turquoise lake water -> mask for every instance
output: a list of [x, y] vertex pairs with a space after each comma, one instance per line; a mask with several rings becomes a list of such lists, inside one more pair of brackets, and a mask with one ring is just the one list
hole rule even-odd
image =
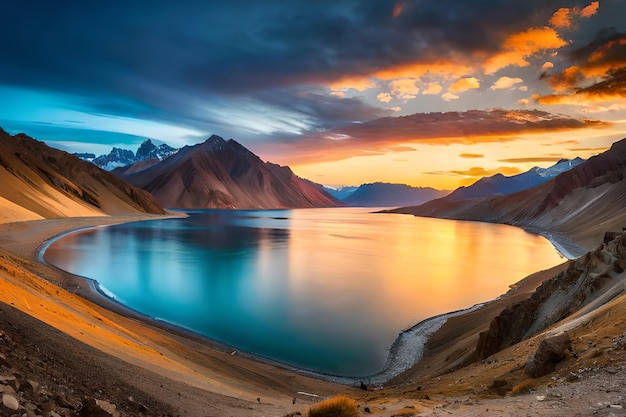
[[404, 215], [370, 213], [371, 209], [340, 208], [258, 211], [233, 211], [211, 210], [189, 212], [190, 218], [148, 221], [80, 231], [61, 238], [52, 243], [45, 252], [46, 261], [70, 272], [97, 280], [104, 291], [120, 302], [142, 313], [186, 328], [244, 351], [276, 360], [300, 368], [341, 376], [366, 376], [380, 371], [385, 363], [389, 349], [400, 331], [434, 315], [465, 308], [494, 298], [508, 290], [508, 286], [533, 272], [556, 265], [564, 260], [547, 240], [510, 226], [421, 218]]

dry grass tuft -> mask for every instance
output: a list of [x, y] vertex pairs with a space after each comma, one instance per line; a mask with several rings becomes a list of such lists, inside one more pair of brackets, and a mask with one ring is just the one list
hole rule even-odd
[[512, 395], [527, 393], [531, 391], [534, 388], [535, 382], [533, 379], [525, 379], [515, 386], [513, 388], [511, 391]]
[[309, 417], [358, 417], [359, 413], [356, 404], [354, 400], [345, 396], [338, 396], [323, 401], [312, 407], [309, 412]]

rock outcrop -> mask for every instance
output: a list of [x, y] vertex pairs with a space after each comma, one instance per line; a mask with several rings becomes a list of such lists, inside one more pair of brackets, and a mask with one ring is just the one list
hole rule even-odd
[[503, 349], [528, 338], [556, 323], [574, 314], [590, 311], [609, 300], [621, 291], [626, 277], [623, 270], [626, 266], [626, 234], [620, 234], [617, 238], [576, 260], [570, 261], [567, 269], [554, 277], [543, 282], [530, 297], [506, 308], [492, 321], [488, 329], [480, 334], [476, 350], [478, 359], [484, 359]]
[[530, 356], [527, 361], [525, 367], [525, 372], [529, 377], [534, 378], [540, 377], [552, 372], [557, 364], [566, 357], [568, 351], [571, 351], [572, 345], [569, 335], [563, 331], [557, 334], [547, 337], [541, 341], [535, 354]]

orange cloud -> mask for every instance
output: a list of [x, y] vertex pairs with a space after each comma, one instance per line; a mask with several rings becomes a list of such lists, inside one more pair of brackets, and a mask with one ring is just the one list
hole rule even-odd
[[525, 105], [529, 104], [530, 101], [527, 99], [520, 99], [516, 102], [521, 105]]
[[594, 1], [580, 11], [580, 15], [581, 17], [588, 18], [596, 14], [599, 8], [599, 1]]
[[554, 94], [541, 97], [536, 97], [537, 102], [544, 104], [554, 104], [581, 105], [585, 106], [596, 103], [609, 103], [615, 101], [614, 106], [596, 108], [595, 111], [604, 111], [617, 108], [622, 109], [626, 107], [624, 100], [626, 97], [626, 67], [610, 72], [612, 74], [602, 81], [585, 88], [572, 88], [571, 93]]
[[550, 20], [550, 24], [556, 28], [563, 29], [570, 29], [574, 23], [576, 18], [580, 17], [584, 18], [588, 18], [596, 14], [599, 8], [599, 1], [594, 1], [582, 9], [582, 10], [577, 7], [569, 8], [560, 8], [554, 13]]
[[504, 175], [509, 176], [521, 173], [520, 169], [513, 167], [500, 167], [493, 169], [488, 170], [482, 167], [471, 167], [470, 169], [462, 171], [458, 170], [450, 171], [450, 173], [458, 175], [473, 177], [480, 177], [491, 176], [499, 173]]
[[[558, 73], [543, 76], [556, 94], [538, 97], [537, 101], [542, 104], [561, 104], [587, 106], [586, 111], [593, 112], [607, 111], [624, 108], [623, 100], [626, 96], [626, 34], [616, 34], [610, 39], [600, 43], [595, 42], [572, 53], [577, 63]], [[597, 103], [609, 103], [609, 105], [601, 105]]]
[[381, 80], [390, 80], [408, 78], [418, 79], [426, 75], [435, 76], [445, 79], [455, 79], [472, 73], [473, 69], [470, 65], [459, 63], [443, 61], [434, 61], [432, 62], [424, 62], [407, 64], [385, 69], [373, 73], [371, 76]]
[[529, 65], [528, 58], [536, 54], [547, 50], [560, 48], [568, 44], [560, 38], [554, 29], [547, 27], [542, 28], [532, 28], [525, 31], [511, 35], [505, 40], [502, 51], [487, 59], [483, 64], [483, 68], [486, 74], [493, 74], [503, 68], [510, 66], [524, 67]]
[[509, 163], [532, 163], [553, 162], [557, 162], [563, 158], [560, 157], [524, 157], [520, 158], [513, 158], [499, 159], [498, 162]]
[[554, 64], [551, 62], [547, 61], [542, 65], [542, 69], [545, 71], [546, 71], [554, 67]]
[[607, 151], [610, 147], [598, 147], [594, 148], [586, 147], [581, 147], [577, 148], [572, 148], [568, 149], [569, 151], [578, 152], [586, 152], [599, 153]]
[[550, 20], [551, 25], [557, 28], [568, 28], [571, 26], [574, 15], [570, 9], [566, 8], [559, 8], [553, 15]]
[[462, 78], [457, 81], [451, 85], [448, 89], [448, 91], [454, 94], [457, 94], [465, 92], [471, 89], [476, 89], [480, 88], [480, 82], [477, 78], [473, 77], [468, 77], [466, 78]]
[[398, 0], [394, 6], [392, 13], [394, 18], [395, 18], [399, 17], [402, 13], [403, 9], [403, 0]]
[[436, 95], [440, 93], [442, 91], [443, 87], [438, 83], [434, 82], [430, 82], [427, 86], [422, 92], [423, 95]]
[[514, 111], [499, 109], [491, 110], [472, 110], [463, 112], [421, 113], [399, 117], [387, 117], [362, 123], [354, 123], [343, 125], [324, 131], [305, 132], [287, 145], [282, 141], [273, 151], [266, 144], [264, 154], [272, 160], [279, 161], [287, 161], [291, 164], [297, 164], [348, 159], [359, 156], [390, 153], [399, 146], [410, 147], [418, 143], [435, 145], [470, 144], [515, 141], [531, 135], [538, 134], [581, 131], [592, 128], [605, 128], [613, 125], [599, 120], [586, 120], [535, 110], [524, 110]]
[[[412, 80], [416, 83], [421, 79], [429, 84], [429, 94], [438, 94], [442, 89], [439, 80], [444, 81], [458, 79], [474, 72], [472, 65], [462, 63], [459, 61], [432, 61], [430, 62], [419, 62], [406, 64], [379, 70], [367, 75], [361, 75], [347, 76], [326, 85], [333, 91], [345, 91], [349, 89], [353, 89], [359, 91], [364, 91], [376, 87], [376, 80], [384, 81], [405, 80]], [[438, 82], [430, 82], [433, 79]]]
[[416, 98], [420, 90], [417, 86], [415, 79], [397, 79], [399, 80], [394, 80], [389, 83], [391, 90], [392, 94], [401, 99], [412, 99]]
[[355, 76], [353, 77], [346, 77], [334, 82], [329, 84], [329, 88], [334, 91], [337, 91], [350, 89], [354, 89], [358, 91], [364, 91], [371, 88], [375, 87], [375, 83], [371, 79], [370, 77], [364, 76]]
[[584, 76], [581, 72], [579, 66], [570, 66], [561, 72], [547, 77], [548, 84], [554, 91], [558, 92], [567, 91], [578, 85], [584, 78]]
[[484, 158], [485, 155], [483, 154], [465, 153], [463, 153], [459, 155], [459, 157], [464, 158], [471, 159], [475, 159]]

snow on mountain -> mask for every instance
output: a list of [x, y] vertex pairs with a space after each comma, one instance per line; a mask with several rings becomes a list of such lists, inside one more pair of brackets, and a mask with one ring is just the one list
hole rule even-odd
[[161, 161], [179, 150], [166, 144], [162, 144], [157, 147], [150, 139], [146, 139], [139, 147], [136, 153], [130, 150], [114, 147], [108, 155], [101, 155], [97, 157], [92, 154], [76, 154], [76, 156], [93, 163], [104, 170], [111, 171], [116, 168], [128, 166], [134, 163], [148, 159], [155, 158]]

